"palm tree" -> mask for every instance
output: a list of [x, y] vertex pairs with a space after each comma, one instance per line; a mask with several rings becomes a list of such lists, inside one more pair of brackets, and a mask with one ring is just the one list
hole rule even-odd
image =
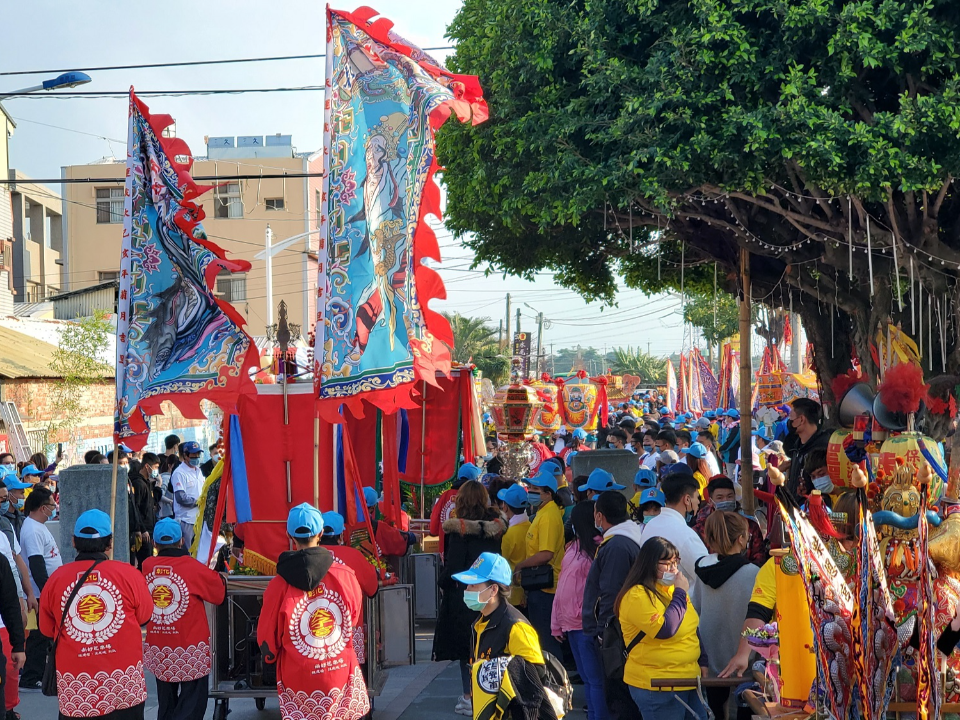
[[467, 317], [456, 312], [452, 313], [443, 312], [444, 317], [450, 322], [455, 344], [451, 349], [451, 356], [454, 361], [466, 364], [473, 363], [488, 378], [496, 385], [505, 381], [509, 372], [509, 359], [500, 350], [497, 338], [497, 331], [487, 324], [491, 321], [488, 317], [477, 318]]
[[666, 364], [664, 359], [652, 356], [638, 348], [634, 349], [630, 347], [624, 348], [617, 347], [613, 351], [613, 372], [620, 375], [628, 374], [640, 377], [643, 384], [661, 384], [666, 382]]

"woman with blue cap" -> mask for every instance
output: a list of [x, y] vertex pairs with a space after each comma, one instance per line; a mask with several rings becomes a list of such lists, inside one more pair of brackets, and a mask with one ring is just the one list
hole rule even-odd
[[114, 540], [109, 515], [95, 508], [82, 513], [74, 524], [73, 543], [78, 553], [75, 561], [62, 566], [51, 574], [40, 596], [39, 631], [55, 643], [57, 694], [61, 717], [108, 717], [112, 720], [143, 720], [147, 691], [143, 665], [143, 647], [141, 627], [151, 619], [154, 604], [143, 577], [137, 569], [126, 563], [107, 559]]

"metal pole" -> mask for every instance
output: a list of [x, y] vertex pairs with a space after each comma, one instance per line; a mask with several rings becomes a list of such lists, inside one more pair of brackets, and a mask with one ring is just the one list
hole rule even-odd
[[509, 348], [512, 344], [511, 325], [511, 298], [510, 293], [506, 293], [506, 343]]
[[420, 485], [420, 511], [422, 519], [430, 517], [424, 506], [425, 500], [425, 491], [424, 487], [425, 477], [425, 447], [427, 386], [426, 381], [422, 381], [422, 413], [421, 436], [421, 462]]
[[751, 517], [755, 514], [755, 502], [753, 480], [752, 445], [751, 425], [752, 371], [750, 338], [751, 334], [751, 293], [750, 260], [749, 252], [741, 247], [740, 258], [741, 289], [739, 313], [740, 351], [740, 394], [739, 403], [741, 416], [740, 425], [741, 468], [740, 477], [742, 492], [742, 507], [745, 515]]
[[266, 226], [265, 239], [265, 272], [266, 302], [266, 311], [265, 320], [268, 333], [270, 327], [273, 323], [273, 295], [272, 272], [272, 244], [273, 234], [269, 224]]
[[542, 372], [543, 340], [542, 336], [543, 328], [543, 313], [539, 311], [538, 316], [537, 356], [536, 373], [536, 377], [539, 378]]
[[[118, 474], [119, 451], [119, 447], [115, 440], [113, 454], [111, 491], [110, 512], [110, 517], [111, 529], [115, 530]], [[114, 546], [116, 539], [116, 534], [114, 531], [114, 544], [111, 544], [111, 548], [109, 554], [109, 559], [113, 560], [114, 556]]]
[[314, 422], [314, 443], [313, 466], [313, 485], [314, 507], [319, 509], [319, 452], [320, 430], [320, 420], [319, 415], [315, 413]]

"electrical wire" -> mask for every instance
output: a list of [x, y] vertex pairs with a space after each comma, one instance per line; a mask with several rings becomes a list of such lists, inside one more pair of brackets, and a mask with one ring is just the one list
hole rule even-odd
[[[309, 86], [265, 88], [212, 89], [145, 91], [136, 91], [136, 95], [141, 98], [150, 97], [177, 97], [201, 95], [242, 94], [255, 94], [284, 92], [319, 92], [325, 90], [322, 85]], [[0, 93], [0, 98], [55, 99], [129, 97], [129, 90], [113, 91], [79, 91], [71, 90], [45, 94], [39, 94], [35, 92], [18, 92]]]
[[[323, 59], [326, 54], [306, 54], [300, 55], [272, 56], [230, 59], [155, 63], [120, 65], [63, 68], [59, 69], [8, 71], [0, 72], [0, 76], [15, 76], [45, 74], [56, 74], [68, 72], [100, 72], [120, 70], [166, 68], [173, 67], [191, 67], [209, 65], [236, 64], [262, 62]], [[452, 50], [455, 46], [435, 46], [421, 49], [427, 51]]]

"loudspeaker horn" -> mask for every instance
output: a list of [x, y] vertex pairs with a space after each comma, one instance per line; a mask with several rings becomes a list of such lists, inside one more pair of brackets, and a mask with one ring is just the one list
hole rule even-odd
[[845, 428], [853, 428], [856, 416], [866, 414], [873, 415], [877, 396], [870, 385], [864, 381], [852, 386], [843, 396], [839, 403], [838, 416], [838, 423]]
[[[899, 432], [907, 430], [908, 426], [908, 417], [906, 413], [894, 412], [890, 410], [882, 403], [880, 394], [878, 392], [873, 402], [873, 415], [875, 420], [884, 428], [890, 431]], [[919, 416], [922, 412], [925, 404], [921, 402], [915, 416]]]

